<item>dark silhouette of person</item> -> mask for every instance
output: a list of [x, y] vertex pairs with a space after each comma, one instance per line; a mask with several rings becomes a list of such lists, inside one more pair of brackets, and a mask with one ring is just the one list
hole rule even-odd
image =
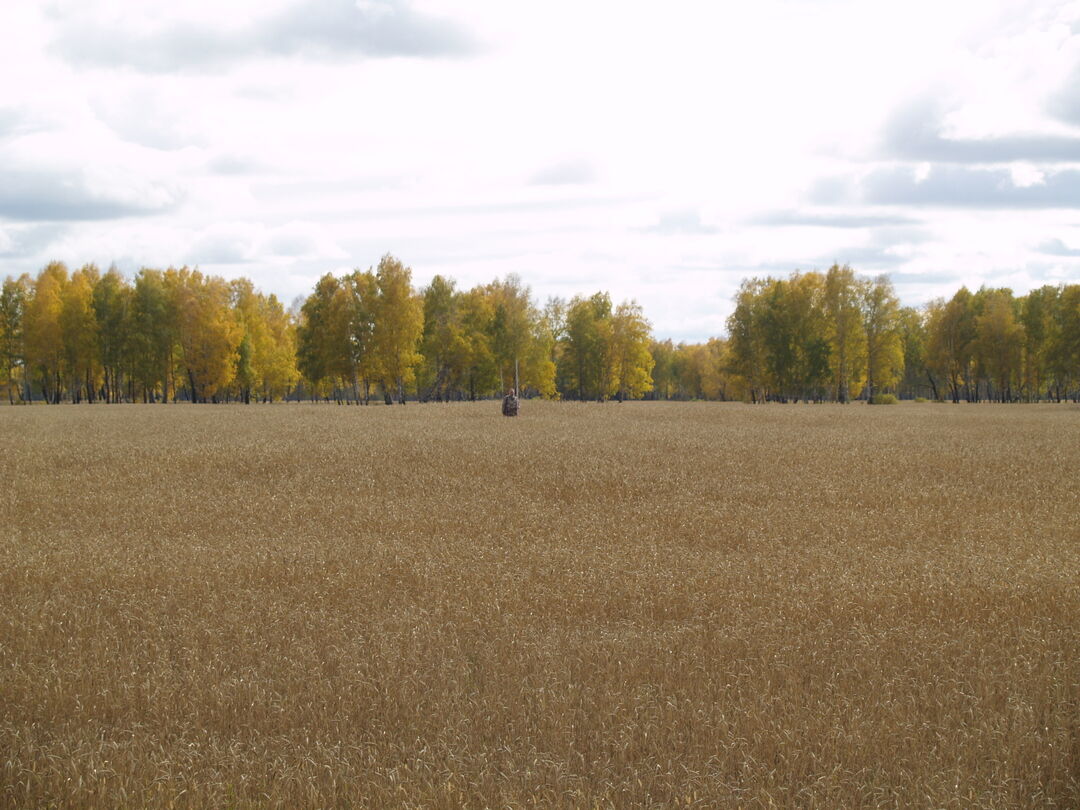
[[502, 413], [504, 416], [513, 417], [518, 415], [520, 405], [519, 400], [514, 389], [510, 388], [502, 403]]

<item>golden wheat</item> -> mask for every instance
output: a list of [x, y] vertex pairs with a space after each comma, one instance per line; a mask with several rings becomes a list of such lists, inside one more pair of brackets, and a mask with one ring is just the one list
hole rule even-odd
[[0, 804], [16, 807], [769, 807], [1080, 807], [1080, 410], [1072, 406], [751, 406], [706, 404], [527, 404], [518, 419], [501, 418], [497, 403], [360, 408], [323, 405], [38, 407], [0, 409], [0, 555]]

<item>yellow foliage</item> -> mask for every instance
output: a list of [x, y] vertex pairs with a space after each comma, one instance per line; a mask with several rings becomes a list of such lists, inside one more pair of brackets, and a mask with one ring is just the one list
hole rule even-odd
[[218, 277], [208, 277], [196, 270], [192, 271], [186, 268], [166, 270], [165, 278], [176, 306], [178, 339], [183, 363], [192, 391], [193, 399], [204, 402], [215, 398], [218, 392], [232, 382], [236, 367], [237, 350], [243, 337], [243, 330], [230, 306], [230, 290], [227, 282]]

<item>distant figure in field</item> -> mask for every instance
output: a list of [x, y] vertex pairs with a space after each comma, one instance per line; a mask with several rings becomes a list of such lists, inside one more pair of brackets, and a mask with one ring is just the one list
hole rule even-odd
[[502, 415], [509, 417], [514, 417], [518, 415], [519, 407], [519, 400], [514, 389], [510, 388], [502, 403]]

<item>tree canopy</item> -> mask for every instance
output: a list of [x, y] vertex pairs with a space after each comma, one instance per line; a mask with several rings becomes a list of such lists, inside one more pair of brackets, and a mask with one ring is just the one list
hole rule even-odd
[[386, 402], [470, 400], [498, 395], [517, 383], [523, 395], [583, 400], [632, 399], [740, 399], [752, 402], [847, 401], [888, 393], [906, 397], [999, 402], [1080, 399], [1080, 285], [1045, 286], [1018, 297], [1009, 289], [961, 290], [918, 308], [901, 306], [888, 277], [864, 278], [848, 266], [744, 280], [736, 293], [726, 335], [693, 345], [657, 339], [638, 301], [614, 303], [607, 292], [550, 299], [541, 306], [521, 279], [514, 274], [465, 290], [439, 274], [418, 290], [410, 268], [388, 253], [375, 268], [319, 278], [311, 293], [288, 310], [275, 296], [262, 293], [246, 278], [227, 280], [190, 268], [142, 269], [130, 279], [113, 267], [103, 273], [91, 263], [73, 271], [52, 261], [35, 276], [6, 277], [0, 290], [0, 389], [10, 402], [263, 401], [301, 397], [367, 404], [376, 393]]

